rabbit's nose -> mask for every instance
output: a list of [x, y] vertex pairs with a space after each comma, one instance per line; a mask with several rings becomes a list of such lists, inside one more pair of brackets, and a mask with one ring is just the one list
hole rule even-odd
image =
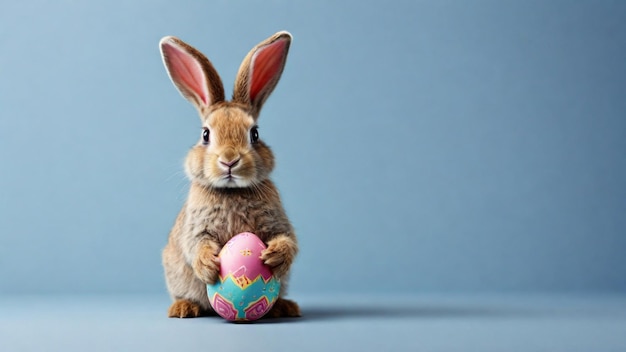
[[239, 163], [240, 159], [240, 157], [236, 157], [238, 158], [228, 161], [224, 161], [220, 159], [219, 161], [220, 163], [221, 164], [229, 168], [231, 168], [235, 166]]

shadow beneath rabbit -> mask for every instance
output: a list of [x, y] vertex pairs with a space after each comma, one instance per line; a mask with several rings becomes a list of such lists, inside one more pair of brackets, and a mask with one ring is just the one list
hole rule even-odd
[[380, 307], [364, 306], [350, 306], [340, 307], [336, 306], [330, 307], [318, 306], [314, 307], [303, 308], [303, 317], [299, 320], [306, 321], [317, 321], [351, 319], [424, 319], [461, 318], [465, 319], [470, 318], [489, 318], [518, 317], [530, 314], [531, 312], [512, 309], [502, 309], [481, 307], [463, 306], [411, 306], [407, 307], [393, 306]]
[[405, 307], [393, 306], [379, 307], [352, 305], [350, 306], [311, 306], [302, 308], [302, 317], [294, 318], [263, 318], [259, 320], [251, 322], [234, 322], [234, 324], [269, 324], [296, 323], [321, 321], [353, 320], [358, 319], [430, 319], [460, 319], [522, 317], [535, 314], [529, 311], [519, 310], [510, 308], [502, 309], [481, 307], [463, 306], [415, 306]]

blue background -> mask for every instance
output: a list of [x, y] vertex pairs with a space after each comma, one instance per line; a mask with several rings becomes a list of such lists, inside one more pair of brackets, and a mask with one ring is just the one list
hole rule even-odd
[[260, 121], [262, 138], [273, 147], [278, 162], [274, 177], [298, 233], [302, 250], [293, 270], [291, 294], [318, 292], [626, 291], [626, 1], [399, 1], [329, 1], [221, 1], [27, 1], [2, 4], [0, 22], [0, 293], [165, 293], [159, 254], [188, 189], [181, 165], [187, 149], [199, 139], [199, 121], [193, 108], [177, 93], [163, 69], [157, 45], [161, 36], [175, 35], [197, 47], [213, 61], [229, 92], [240, 62], [251, 47], [278, 30], [287, 29], [295, 36], [283, 78], [265, 107]]

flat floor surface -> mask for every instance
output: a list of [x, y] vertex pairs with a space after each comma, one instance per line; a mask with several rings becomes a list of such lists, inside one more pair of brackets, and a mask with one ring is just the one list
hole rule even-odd
[[434, 296], [395, 297], [391, 296], [322, 296], [295, 297], [303, 309], [304, 318], [283, 320], [262, 320], [253, 324], [233, 324], [216, 317], [189, 319], [170, 319], [165, 317], [169, 301], [165, 296], [0, 297], [0, 351], [301, 351], [569, 351], [626, 351], [626, 296]]

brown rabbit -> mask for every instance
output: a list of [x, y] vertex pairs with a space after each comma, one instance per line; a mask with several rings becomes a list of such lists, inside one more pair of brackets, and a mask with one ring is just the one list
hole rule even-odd
[[259, 137], [257, 122], [263, 104], [278, 83], [285, 64], [292, 36], [284, 31], [275, 34], [253, 48], [245, 58], [237, 74], [232, 101], [226, 101], [221, 79], [209, 60], [201, 53], [179, 39], [169, 36], [160, 41], [162, 57], [169, 76], [182, 95], [197, 108], [202, 122], [201, 140], [189, 151], [185, 161], [185, 171], [191, 182], [188, 197], [170, 233], [168, 242], [163, 251], [163, 263], [168, 290], [174, 302], [168, 310], [169, 317], [194, 317], [214, 314], [207, 297], [206, 284], [217, 282], [219, 270], [218, 253], [228, 240], [238, 233], [253, 232], [268, 245], [261, 257], [281, 282], [281, 295], [267, 316], [272, 317], [289, 317], [300, 316], [300, 309], [295, 302], [282, 298], [285, 292], [290, 268], [298, 250], [296, 236], [282, 206], [278, 191], [269, 176], [274, 166], [274, 158], [270, 149]]

